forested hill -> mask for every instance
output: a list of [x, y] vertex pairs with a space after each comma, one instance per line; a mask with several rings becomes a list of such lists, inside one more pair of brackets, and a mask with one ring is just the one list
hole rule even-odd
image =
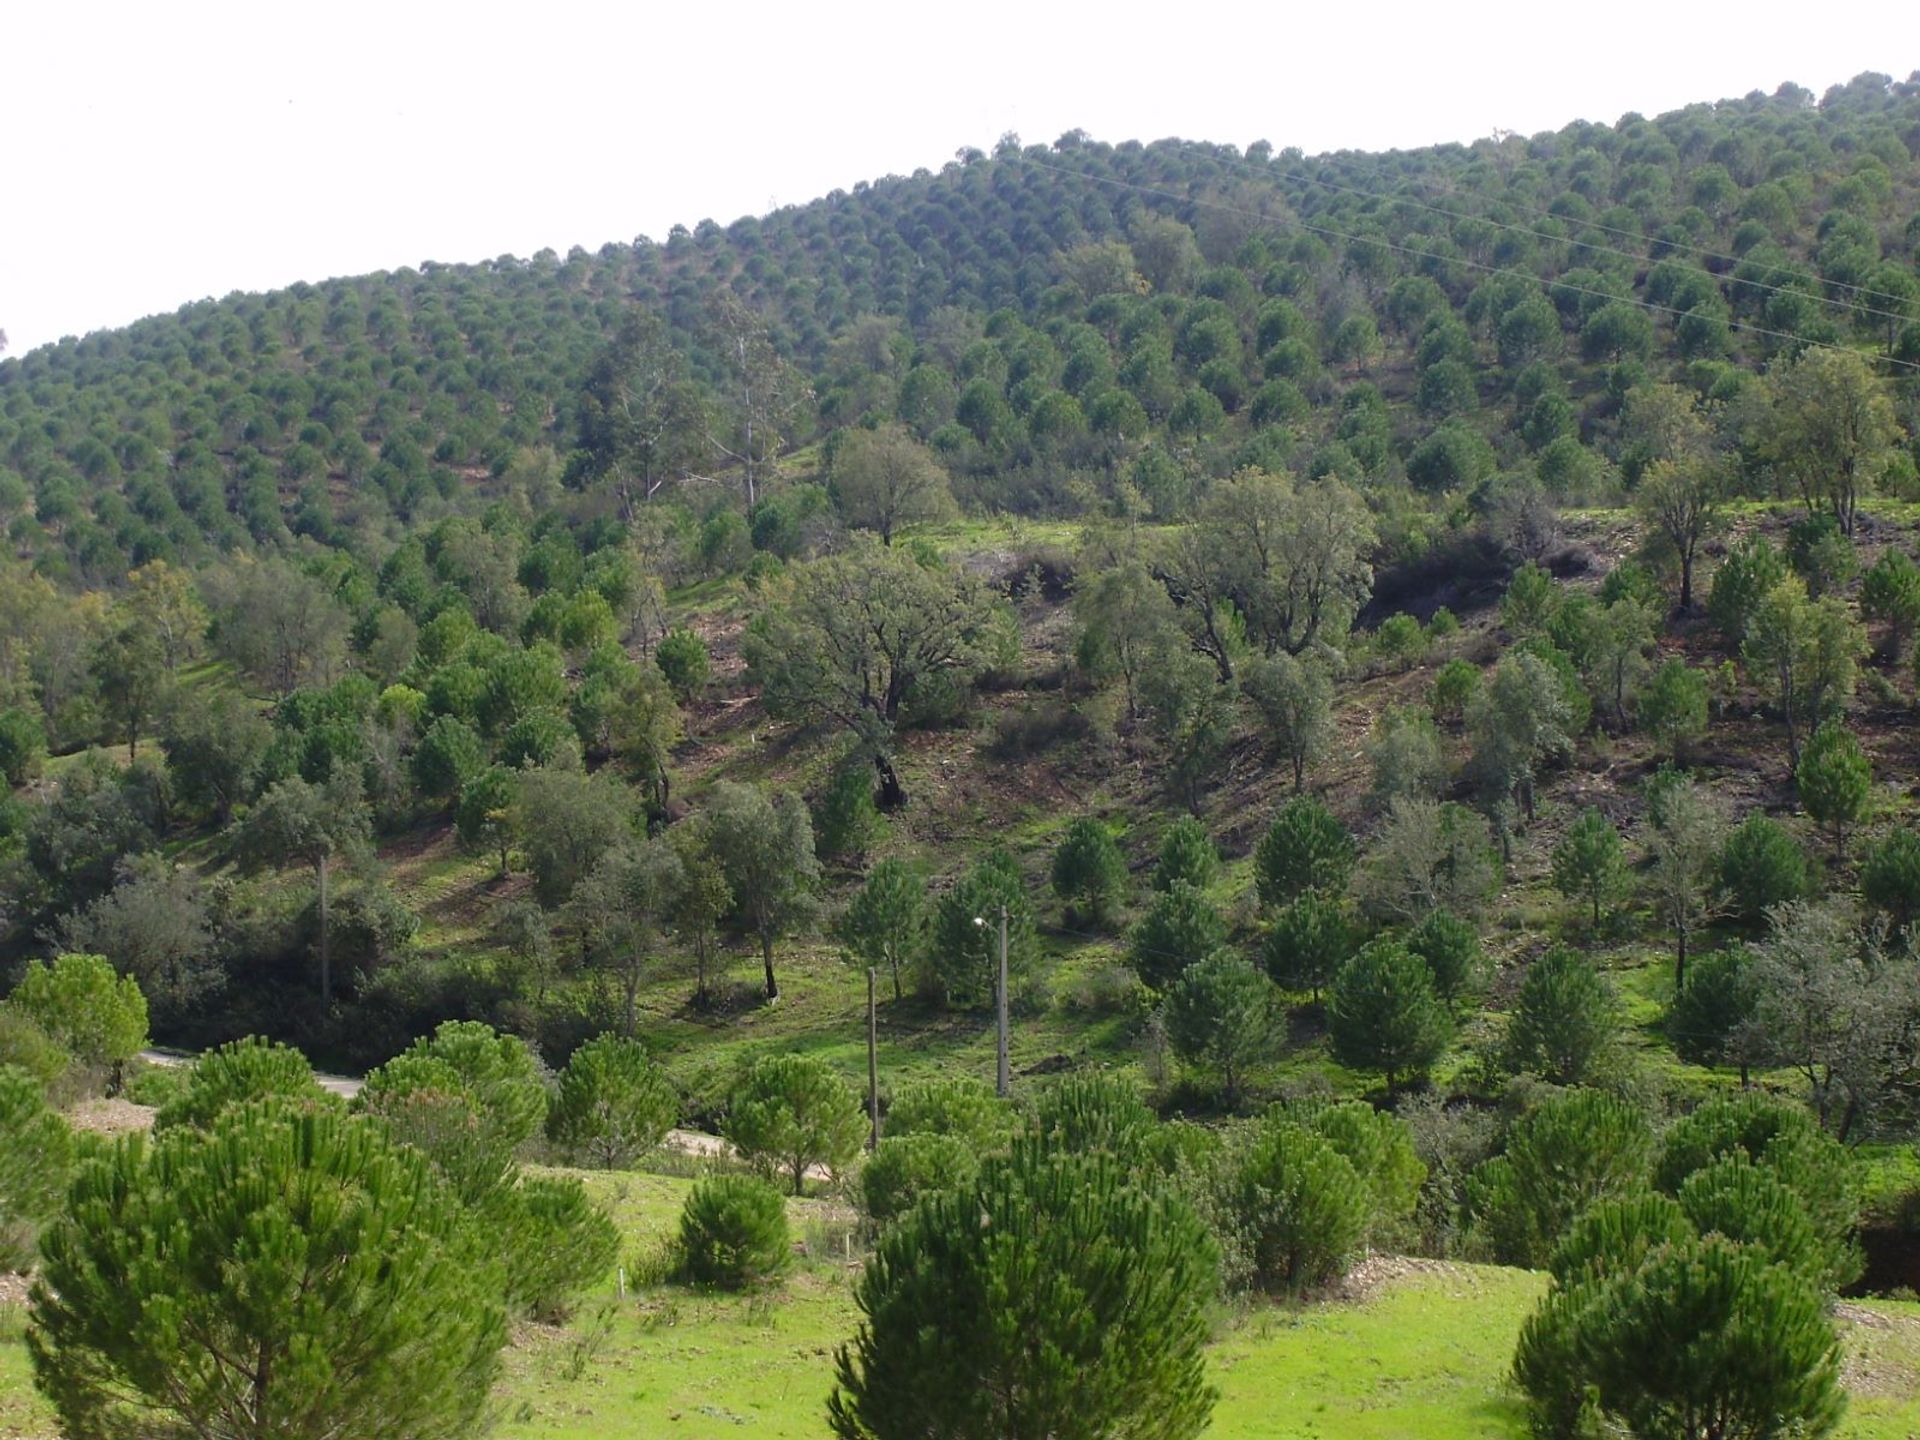
[[[213, 301], [0, 363], [0, 513], [14, 554], [51, 579], [98, 588], [153, 558], [180, 564], [305, 536], [373, 561], [408, 529], [514, 491], [538, 501], [613, 478], [623, 499], [688, 476], [742, 475], [842, 427], [899, 419], [942, 454], [962, 502], [1036, 512], [1081, 511], [1104, 502], [1178, 516], [1204, 479], [1252, 464], [1470, 495], [1492, 477], [1529, 477], [1565, 499], [1601, 495], [1636, 459], [1613, 425], [1620, 396], [1651, 373], [1725, 402], [1778, 352], [1812, 343], [1860, 348], [1903, 384], [1920, 360], [1919, 220], [1920, 85], [1867, 74], [1819, 99], [1797, 87], [1645, 118], [1389, 154], [1324, 156], [1178, 141], [1108, 145], [1071, 132], [1049, 145], [1001, 145], [769, 215], [570, 254], [410, 269]], [[690, 490], [696, 510], [745, 489]]]

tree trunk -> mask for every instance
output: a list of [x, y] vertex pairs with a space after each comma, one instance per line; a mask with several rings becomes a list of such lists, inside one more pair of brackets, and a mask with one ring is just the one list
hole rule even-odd
[[760, 937], [763, 957], [765, 989], [765, 998], [770, 1001], [779, 999], [779, 990], [775, 974], [773, 959], [773, 937], [771, 933], [763, 930]]
[[890, 812], [903, 808], [907, 802], [907, 795], [895, 767], [886, 755], [876, 752], [873, 761], [880, 784], [877, 805], [880, 810]]
[[897, 956], [890, 956], [889, 961], [891, 974], [893, 994], [896, 1003], [900, 1002], [903, 997], [902, 992], [901, 969], [899, 960]]
[[1680, 927], [1676, 931], [1677, 937], [1675, 987], [1676, 994], [1683, 987], [1685, 978], [1688, 948], [1686, 928]]
[[1680, 609], [1684, 615], [1692, 612], [1693, 555], [1690, 549], [1683, 549], [1681, 555], [1682, 574], [1681, 578]]

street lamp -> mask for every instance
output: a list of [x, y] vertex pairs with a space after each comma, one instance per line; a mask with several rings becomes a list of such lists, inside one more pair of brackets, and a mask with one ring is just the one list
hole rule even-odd
[[[996, 1092], [1002, 1100], [1010, 1096], [1008, 995], [1008, 909], [1004, 904], [999, 907], [998, 928], [998, 962], [996, 996], [997, 1040]], [[972, 921], [978, 928], [985, 929], [988, 923], [984, 917], [975, 916]]]

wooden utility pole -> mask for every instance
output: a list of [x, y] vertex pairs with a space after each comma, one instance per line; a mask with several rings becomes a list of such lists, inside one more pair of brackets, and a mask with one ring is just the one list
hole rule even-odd
[[1008, 985], [1008, 910], [1004, 904], [1000, 907], [998, 942], [997, 1025], [997, 1050], [996, 1093], [1003, 1100], [1010, 1096]]
[[871, 966], [867, 971], [867, 1049], [868, 1071], [868, 1104], [870, 1123], [869, 1150], [876, 1149], [880, 1136], [880, 1120], [877, 1087], [877, 1016], [875, 992], [876, 972]]

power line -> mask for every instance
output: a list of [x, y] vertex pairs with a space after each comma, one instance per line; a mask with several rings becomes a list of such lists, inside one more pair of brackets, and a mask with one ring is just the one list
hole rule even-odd
[[[1539, 277], [1520, 270], [1424, 250], [1375, 236], [1362, 236], [1296, 218], [1276, 219], [1239, 206], [1182, 195], [1172, 190], [1059, 166], [1022, 155], [1021, 161], [1037, 169], [1155, 197], [1174, 203], [1236, 214], [1272, 229], [1290, 227], [1334, 239], [1370, 243], [1412, 257], [1462, 266], [1491, 274], [1512, 276], [1534, 285], [1544, 284]], [[1729, 321], [1730, 328], [1811, 348], [1856, 354], [1851, 348], [1734, 319]], [[1638, 297], [1625, 297], [1556, 279], [1552, 284], [1569, 292], [1632, 305], [1651, 312], [1680, 317], [1690, 313]], [[1888, 356], [1886, 363], [1911, 371], [1920, 371], [1920, 363]]]

